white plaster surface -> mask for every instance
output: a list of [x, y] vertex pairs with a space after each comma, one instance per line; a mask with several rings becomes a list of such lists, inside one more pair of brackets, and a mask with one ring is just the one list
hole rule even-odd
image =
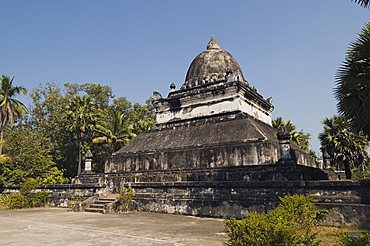
[[200, 117], [210, 116], [223, 113], [234, 112], [243, 112], [267, 124], [271, 125], [271, 115], [262, 111], [262, 110], [238, 97], [233, 100], [228, 100], [234, 97], [227, 97], [222, 101], [218, 101], [214, 102], [210, 101], [207, 104], [207, 101], [200, 105], [195, 105], [195, 103], [186, 105], [182, 105], [181, 109], [177, 111], [171, 111], [168, 109], [157, 113], [157, 124], [161, 124], [169, 122], [174, 119], [181, 120], [185, 120]]

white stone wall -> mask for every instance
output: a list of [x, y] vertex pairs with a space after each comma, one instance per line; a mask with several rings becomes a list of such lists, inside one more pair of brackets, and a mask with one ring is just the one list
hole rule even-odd
[[163, 124], [171, 121], [178, 120], [185, 120], [202, 117], [215, 115], [224, 113], [237, 112], [243, 112], [271, 126], [271, 115], [254, 104], [249, 102], [245, 99], [240, 96], [226, 96], [221, 99], [215, 100], [202, 101], [202, 103], [196, 102], [198, 101], [187, 104], [181, 105], [181, 108], [178, 110], [170, 110], [169, 107], [162, 107], [167, 109], [157, 112], [156, 119], [158, 124]]

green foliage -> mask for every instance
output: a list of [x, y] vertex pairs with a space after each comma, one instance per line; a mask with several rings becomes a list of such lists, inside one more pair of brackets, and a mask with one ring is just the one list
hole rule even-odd
[[67, 120], [67, 124], [66, 126], [68, 130], [76, 141], [77, 145], [78, 159], [78, 168], [77, 175], [81, 175], [82, 156], [89, 147], [89, 143], [92, 135], [93, 130], [97, 123], [99, 116], [99, 111], [96, 107], [96, 105], [92, 99], [89, 95], [80, 96], [75, 94], [67, 107], [67, 111], [65, 116]]
[[5, 194], [1, 194], [0, 197], [0, 209], [8, 209], [9, 207], [9, 195]]
[[27, 122], [32, 129], [35, 129], [41, 132], [50, 140], [51, 146], [50, 153], [52, 156], [54, 161], [59, 169], [66, 170], [66, 176], [75, 176], [77, 168], [76, 162], [77, 158], [77, 153], [75, 150], [75, 142], [71, 141], [72, 137], [70, 132], [66, 129], [67, 121], [65, 115], [67, 110], [67, 106], [73, 95], [68, 89], [64, 95], [62, 89], [54, 82], [47, 82], [38, 88], [31, 91], [31, 95], [33, 103], [30, 114], [30, 118]]
[[113, 98], [113, 95], [111, 87], [98, 84], [90, 83], [86, 83], [79, 86], [79, 90], [84, 92], [91, 97], [93, 101], [97, 108], [101, 109], [105, 109], [107, 108], [109, 104], [109, 100]]
[[47, 202], [48, 193], [45, 191], [40, 191], [36, 192], [35, 190], [40, 184], [38, 180], [32, 178], [28, 178], [25, 182], [21, 184], [20, 189], [20, 193], [16, 194], [12, 194], [0, 195], [0, 208], [13, 209], [30, 208], [35, 207], [39, 207], [44, 206]]
[[55, 167], [50, 153], [51, 151], [51, 144], [49, 139], [43, 135], [43, 133], [37, 130], [32, 130], [24, 126], [19, 126], [14, 129], [7, 131], [5, 135], [7, 140], [4, 146], [4, 151], [9, 157], [8, 161], [0, 165], [0, 178], [7, 184], [20, 184], [29, 178], [42, 179], [44, 184], [57, 180], [64, 184], [63, 173]]
[[370, 169], [367, 167], [365, 167], [365, 170], [361, 170], [361, 168], [354, 168], [350, 171], [352, 171], [352, 179], [357, 180], [366, 179], [370, 179]]
[[[348, 118], [351, 127], [357, 132], [363, 132], [366, 137], [370, 140], [370, 61], [370, 22], [365, 24], [365, 25], [358, 37], [356, 41], [352, 42], [348, 48], [345, 60], [339, 68], [336, 78], [336, 82], [335, 95], [338, 102], [337, 104], [339, 112]], [[360, 2], [365, 2], [368, 6], [368, 0]]]
[[128, 188], [124, 188], [120, 190], [119, 197], [119, 203], [120, 211], [125, 212], [127, 212], [135, 196], [135, 192], [133, 188], [129, 187]]
[[2, 197], [0, 200], [2, 203], [0, 206], [1, 207], [9, 209], [18, 209], [25, 208], [40, 207], [44, 206], [47, 202], [48, 193], [45, 191], [38, 191], [40, 192], [31, 193], [27, 195], [19, 194], [1, 195]]
[[226, 232], [230, 238], [226, 245], [235, 246], [253, 246], [276, 245], [299, 245], [300, 240], [298, 236], [295, 232], [293, 228], [281, 223], [277, 224], [271, 223], [267, 214], [259, 214], [253, 211], [248, 217], [242, 220], [231, 219], [225, 221], [226, 228]]
[[277, 245], [287, 245], [285, 246], [304, 245], [311, 246], [320, 244], [316, 239], [316, 235], [310, 231], [316, 222], [318, 211], [314, 204], [306, 196], [298, 195], [281, 197], [281, 203], [273, 210], [267, 213], [263, 213], [251, 212], [247, 218], [240, 220], [233, 219], [225, 220], [225, 230], [229, 237], [229, 240], [224, 244], [230, 246], [254, 246]]
[[319, 213], [319, 211], [316, 206], [312, 201], [311, 197], [296, 194], [294, 195], [287, 195], [280, 198], [280, 203], [274, 210], [270, 212], [272, 214], [272, 218], [283, 219], [293, 227], [299, 230], [312, 227], [317, 222], [317, 218]]
[[14, 78], [10, 79], [7, 75], [3, 75], [0, 79], [0, 113], [1, 129], [2, 131], [7, 124], [11, 127], [14, 125], [15, 121], [20, 119], [26, 114], [27, 110], [26, 106], [23, 103], [13, 97], [22, 94], [27, 95], [27, 89], [22, 86], [13, 86]]
[[[112, 89], [108, 86], [90, 83], [82, 84], [65, 84], [63, 88], [59, 87], [56, 83], [49, 82], [31, 92], [31, 96], [33, 100], [33, 106], [31, 110], [30, 118], [27, 122], [32, 129], [36, 129], [43, 133], [51, 142], [51, 152], [52, 158], [58, 168], [65, 171], [67, 177], [74, 177], [78, 170], [78, 163], [81, 158], [82, 161], [87, 149], [91, 149], [93, 156], [93, 170], [101, 173], [104, 169], [104, 164], [112, 152], [116, 151], [138, 134], [149, 129], [154, 126], [155, 120], [155, 116], [150, 101], [145, 105], [135, 104], [131, 104], [125, 97], [115, 98], [110, 105], [110, 99], [113, 99]], [[93, 138], [95, 143], [100, 144], [93, 144]]]
[[287, 121], [282, 118], [282, 117], [278, 117], [272, 121], [272, 126], [280, 131], [282, 131], [290, 133], [291, 139], [295, 144], [303, 150], [308, 153], [310, 152], [309, 147], [311, 135], [310, 134], [303, 131], [304, 130], [298, 131], [296, 130], [296, 126], [289, 120]]
[[69, 179], [64, 177], [64, 173], [56, 167], [55, 166], [51, 168], [41, 177], [41, 184], [63, 184], [68, 183]]
[[116, 109], [110, 107], [109, 112], [110, 119], [99, 124], [95, 126], [95, 134], [98, 136], [93, 139], [93, 143], [106, 143], [110, 144], [111, 148], [111, 154], [121, 148], [123, 145], [128, 143], [132, 138], [136, 137], [136, 134], [133, 133], [134, 129], [133, 124], [129, 124], [125, 119], [125, 115]]
[[137, 135], [143, 132], [150, 130], [155, 124], [155, 115], [153, 106], [151, 104], [151, 100], [153, 99], [149, 99], [148, 101], [147, 99], [146, 105], [140, 105], [139, 103], [135, 103], [132, 110], [130, 116], [129, 114], [131, 124], [134, 126], [134, 133]]
[[20, 194], [27, 196], [29, 196], [32, 192], [33, 190], [37, 189], [37, 188], [40, 184], [38, 180], [37, 179], [29, 178], [28, 177], [20, 186]]
[[331, 118], [326, 118], [323, 122], [324, 128], [323, 132], [319, 134], [319, 138], [321, 143], [321, 150], [323, 153], [327, 153], [332, 162], [337, 165], [344, 165], [346, 173], [346, 178], [351, 178], [351, 173], [350, 168], [357, 167], [361, 167], [369, 159], [366, 149], [368, 146], [368, 142], [366, 138], [360, 133], [356, 133], [351, 130], [348, 119], [343, 116], [338, 116], [336, 115]]
[[369, 246], [370, 244], [370, 233], [363, 233], [356, 237], [348, 237], [350, 236], [346, 233], [343, 233], [338, 236], [339, 238], [338, 246]]

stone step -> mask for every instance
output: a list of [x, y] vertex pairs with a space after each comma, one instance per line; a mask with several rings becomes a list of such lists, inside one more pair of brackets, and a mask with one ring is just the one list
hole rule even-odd
[[93, 203], [95, 204], [91, 204], [90, 203], [89, 208], [103, 208], [104, 210], [105, 204], [97, 204]]
[[116, 198], [112, 197], [101, 197], [96, 200], [85, 209], [86, 212], [104, 213], [106, 213], [106, 206], [110, 204], [111, 204], [117, 200]]
[[96, 200], [101, 201], [114, 202], [117, 198], [99, 198]]
[[97, 200], [93, 203], [98, 204], [109, 204], [114, 202], [116, 200], [108, 200], [110, 201], [106, 200], [99, 200], [101, 199]]
[[105, 209], [103, 208], [93, 208], [89, 207], [84, 210], [87, 212], [101, 213], [103, 214], [105, 213]]

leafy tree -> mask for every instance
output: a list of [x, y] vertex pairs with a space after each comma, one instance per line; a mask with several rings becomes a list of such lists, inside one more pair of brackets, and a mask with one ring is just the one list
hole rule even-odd
[[92, 134], [94, 128], [98, 117], [96, 109], [96, 104], [94, 103], [89, 95], [79, 96], [80, 95], [75, 95], [72, 100], [67, 107], [67, 123], [66, 128], [72, 133], [78, 144], [78, 168], [77, 175], [80, 175], [81, 173], [82, 151], [83, 143], [88, 144], [87, 137], [88, 134]]
[[272, 121], [272, 126], [280, 131], [288, 132], [291, 136], [291, 140], [296, 144], [303, 150], [308, 153], [309, 151], [310, 153], [309, 146], [309, 142], [311, 137], [312, 136], [308, 133], [303, 132], [303, 130], [299, 131], [296, 130], [296, 126], [289, 120], [287, 121], [285, 120], [281, 117], [277, 117], [276, 119]]
[[[0, 154], [0, 164], [2, 164], [9, 160], [9, 157], [8, 156], [4, 154]], [[4, 141], [0, 141], [0, 146], [2, 147], [3, 146], [5, 142]]]
[[[348, 118], [351, 127], [357, 132], [363, 132], [370, 141], [370, 23], [367, 23], [360, 33], [358, 38], [355, 42], [351, 43], [347, 51], [347, 54], [345, 60], [337, 71], [336, 82], [335, 95], [338, 101], [338, 108], [339, 112]], [[369, 1], [361, 1], [368, 6]]]
[[109, 104], [109, 100], [113, 98], [112, 88], [108, 86], [106, 86], [99, 84], [90, 83], [86, 83], [79, 86], [79, 90], [84, 92], [91, 97], [92, 101], [95, 103], [96, 107], [100, 109], [104, 109], [108, 108]]
[[330, 157], [335, 164], [343, 164], [345, 168], [346, 178], [351, 180], [351, 167], [358, 167], [364, 164], [368, 157], [366, 150], [368, 146], [368, 142], [366, 138], [360, 133], [358, 134], [352, 131], [351, 131], [348, 119], [343, 116], [336, 116], [336, 115], [331, 118], [326, 118], [323, 122], [324, 128], [323, 132], [319, 134], [319, 138], [321, 143], [321, 148], [322, 152], [326, 152]]
[[[26, 88], [22, 86], [13, 86], [14, 76], [11, 80], [7, 75], [2, 75], [0, 82], [0, 137], [0, 141], [4, 140], [3, 139], [4, 130], [7, 125], [13, 127], [15, 121], [22, 118], [26, 114], [27, 110], [26, 106], [18, 100], [13, 98], [20, 94], [26, 94], [27, 92]], [[2, 149], [0, 146], [0, 154], [2, 153]]]
[[150, 130], [155, 124], [155, 115], [154, 110], [151, 104], [151, 99], [148, 99], [145, 105], [142, 105], [138, 103], [135, 103], [131, 112], [129, 115], [131, 124], [133, 124], [134, 128], [134, 133], [137, 135], [143, 132]]
[[[43, 133], [37, 130], [32, 130], [24, 126], [19, 126], [16, 128], [5, 132], [5, 137], [7, 140], [4, 146], [4, 152], [9, 156], [9, 160], [1, 165], [0, 175], [4, 182], [8, 184], [20, 184], [30, 178], [37, 179], [44, 183], [52, 183], [52, 180], [56, 179], [61, 183], [66, 182], [63, 177], [63, 173], [56, 168], [50, 154], [51, 146], [50, 139], [44, 136]], [[50, 182], [46, 182], [47, 178]]]
[[[93, 169], [98, 172], [104, 170], [104, 163], [113, 151], [116, 151], [136, 135], [153, 127], [155, 122], [155, 115], [149, 101], [144, 105], [137, 104], [133, 105], [125, 98], [121, 97], [113, 99], [110, 105], [110, 99], [114, 98], [110, 87], [97, 84], [88, 83], [80, 85], [69, 83], [65, 84], [64, 87], [59, 87], [55, 82], [48, 82], [31, 92], [33, 104], [27, 124], [33, 129], [36, 129], [44, 133], [51, 141], [52, 148], [51, 153], [58, 168], [66, 170], [65, 172], [68, 177], [74, 176], [79, 172], [78, 167], [82, 164], [83, 154], [89, 147], [93, 154]], [[75, 98], [83, 99], [84, 97], [89, 98], [88, 106], [80, 107]], [[91, 145], [94, 139], [101, 144], [95, 144]], [[76, 166], [76, 160], [81, 164]]]
[[[97, 84], [88, 83], [80, 85], [78, 84], [68, 83], [61, 87], [54, 82], [47, 82], [32, 91], [31, 95], [33, 102], [28, 123], [30, 127], [41, 131], [52, 140], [52, 148], [51, 153], [56, 164], [60, 169], [64, 169], [67, 176], [71, 177], [75, 176], [78, 171], [78, 165], [75, 164], [79, 154], [78, 147], [76, 148], [77, 141], [70, 141], [76, 138], [76, 131], [72, 131], [69, 124], [71, 119], [68, 115], [70, 103], [75, 96], [83, 97], [79, 94], [88, 95], [94, 105], [93, 113], [103, 119], [108, 119], [108, 109], [109, 99], [112, 98], [112, 91], [110, 87]], [[104, 162], [108, 155], [109, 150], [109, 146], [104, 144], [100, 145], [89, 146], [92, 140], [92, 130], [85, 134], [85, 141], [82, 142], [82, 149], [85, 150], [90, 146], [94, 156], [94, 167], [96, 171], [103, 170]]]
[[128, 118], [128, 113], [129, 115], [130, 110], [132, 110], [132, 106], [131, 102], [124, 97], [120, 97], [116, 99], [113, 99], [112, 105], [110, 105], [110, 107], [118, 111], [119, 111], [125, 115], [126, 115], [126, 118]]
[[110, 146], [110, 154], [111, 154], [121, 148], [123, 145], [128, 143], [132, 138], [137, 135], [133, 133], [134, 127], [132, 124], [127, 124], [124, 119], [124, 114], [116, 109], [112, 108], [111, 107], [109, 115], [110, 116], [108, 120], [96, 125], [95, 130], [97, 137], [93, 138], [93, 143], [108, 143]]
[[71, 101], [75, 92], [68, 88], [66, 93], [54, 82], [48, 82], [33, 90], [30, 93], [33, 103], [30, 112], [30, 117], [27, 123], [30, 128], [39, 130], [39, 131], [44, 133], [45, 136], [51, 140], [51, 155], [58, 168], [66, 170], [66, 175], [70, 177], [75, 176], [77, 169], [75, 162], [77, 158], [77, 153], [75, 150], [75, 143], [71, 140], [73, 137], [66, 127], [67, 123], [67, 119], [66, 115], [68, 102]]

